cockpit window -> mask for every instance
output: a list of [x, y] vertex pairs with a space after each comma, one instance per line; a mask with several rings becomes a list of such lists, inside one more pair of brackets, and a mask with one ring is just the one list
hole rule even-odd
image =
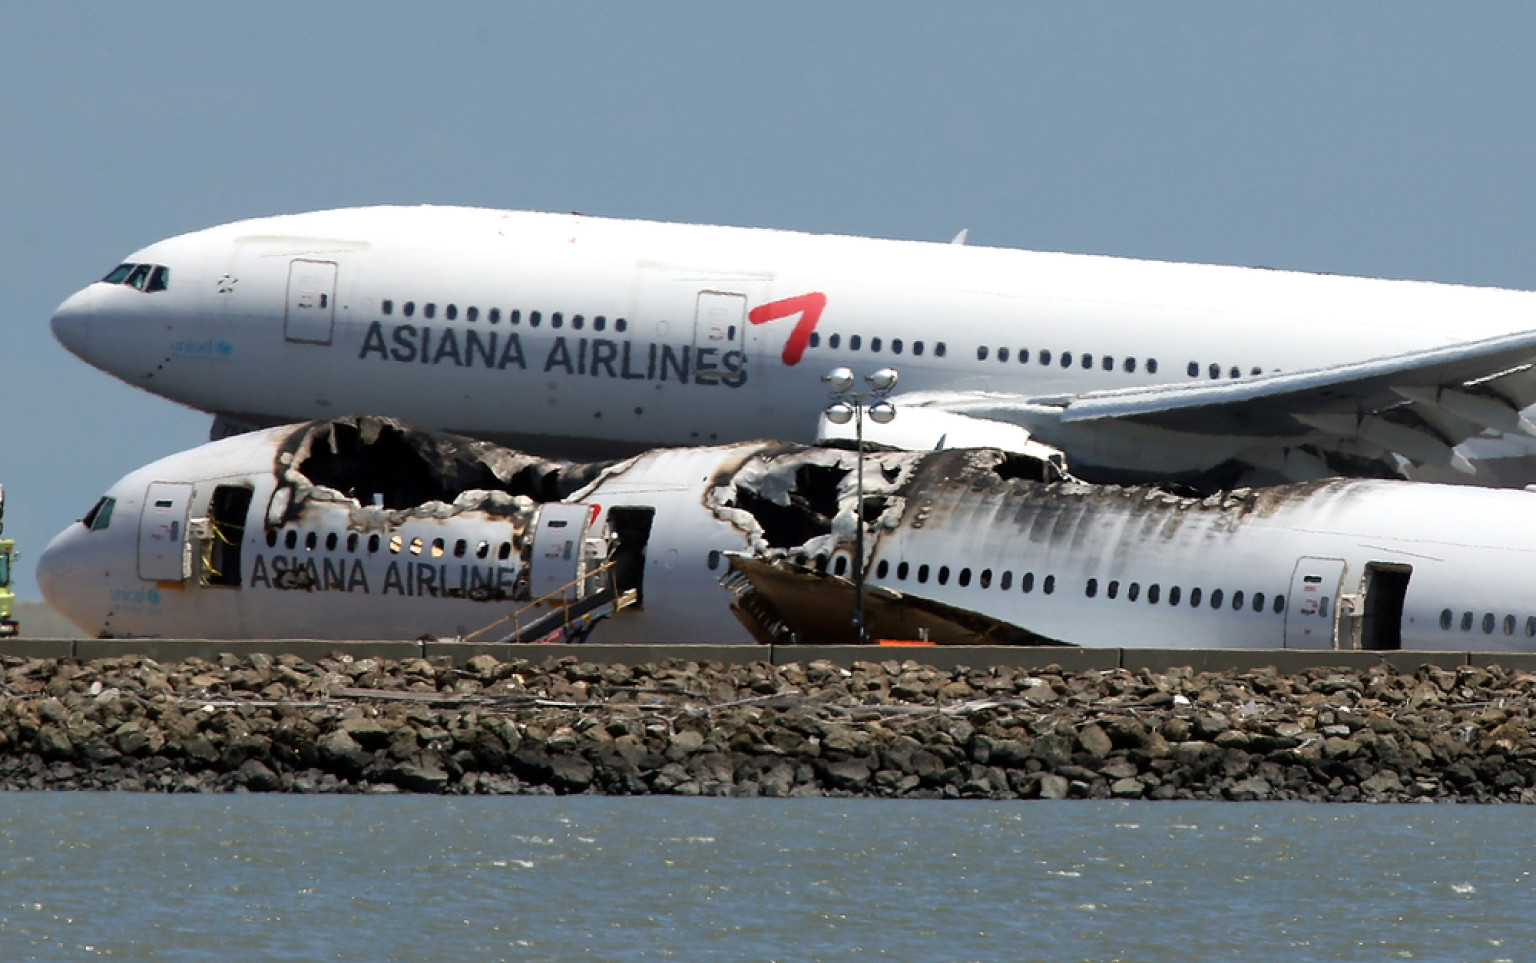
[[155, 292], [167, 290], [169, 282], [169, 268], [159, 265], [126, 263], [120, 265], [102, 279], [102, 283], [123, 284], [144, 292]]
[[104, 495], [90, 510], [81, 521], [91, 531], [105, 530], [110, 524], [115, 503], [115, 499]]

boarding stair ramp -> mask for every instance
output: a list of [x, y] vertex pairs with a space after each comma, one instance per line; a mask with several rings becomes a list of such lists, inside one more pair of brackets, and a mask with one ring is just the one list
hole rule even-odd
[[638, 602], [638, 590], [617, 591], [613, 581], [614, 562], [610, 561], [528, 602], [513, 612], [461, 638], [461, 642], [491, 641], [499, 643], [583, 643], [599, 622]]

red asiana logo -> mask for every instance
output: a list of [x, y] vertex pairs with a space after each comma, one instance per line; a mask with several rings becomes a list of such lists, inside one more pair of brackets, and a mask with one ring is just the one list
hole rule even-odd
[[760, 325], [799, 313], [800, 318], [787, 339], [782, 354], [782, 360], [786, 365], [793, 366], [799, 363], [808, 344], [811, 333], [815, 328], [827, 301], [826, 295], [818, 291], [761, 305], [751, 310], [748, 316], [751, 324]]

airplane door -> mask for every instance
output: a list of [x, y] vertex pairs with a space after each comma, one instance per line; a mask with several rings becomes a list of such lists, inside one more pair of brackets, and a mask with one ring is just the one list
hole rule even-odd
[[286, 339], [295, 342], [327, 345], [331, 343], [334, 317], [334, 297], [338, 266], [333, 262], [296, 259], [291, 262], [287, 290], [284, 322]]
[[580, 586], [573, 584], [581, 575], [583, 537], [591, 510], [590, 506], [553, 503], [542, 506], [535, 528], [529, 572], [529, 585], [532, 598], [537, 599], [559, 592], [565, 586], [564, 595], [569, 598], [579, 597]]
[[1299, 559], [1294, 571], [1285, 616], [1285, 647], [1299, 649], [1330, 649], [1335, 647], [1335, 628], [1338, 615], [1338, 598], [1345, 568], [1344, 560], [1304, 557]]
[[193, 486], [186, 483], [157, 483], [149, 484], [141, 517], [138, 550], [138, 573], [141, 578], [159, 581], [183, 581], [187, 575], [186, 527]]
[[[698, 294], [694, 330], [694, 379], [696, 383], [714, 383], [733, 376], [745, 365], [746, 295], [722, 292], [704, 291]], [[726, 355], [733, 352], [729, 360]]]

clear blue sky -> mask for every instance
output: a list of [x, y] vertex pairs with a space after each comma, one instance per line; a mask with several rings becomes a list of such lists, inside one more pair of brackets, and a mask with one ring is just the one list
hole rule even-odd
[[208, 418], [130, 388], [76, 361], [52, 340], [46, 322], [56, 304], [141, 245], [178, 233], [248, 216], [371, 203], [451, 203], [943, 240], [968, 227], [971, 243], [1536, 288], [1536, 6], [1508, 4], [919, 4], [687, 4], [8, 4], [0, 14], [0, 341], [0, 480], [7, 492], [6, 533], [22, 542], [19, 595], [37, 598], [31, 563], [49, 539], [130, 468], [205, 440]]

